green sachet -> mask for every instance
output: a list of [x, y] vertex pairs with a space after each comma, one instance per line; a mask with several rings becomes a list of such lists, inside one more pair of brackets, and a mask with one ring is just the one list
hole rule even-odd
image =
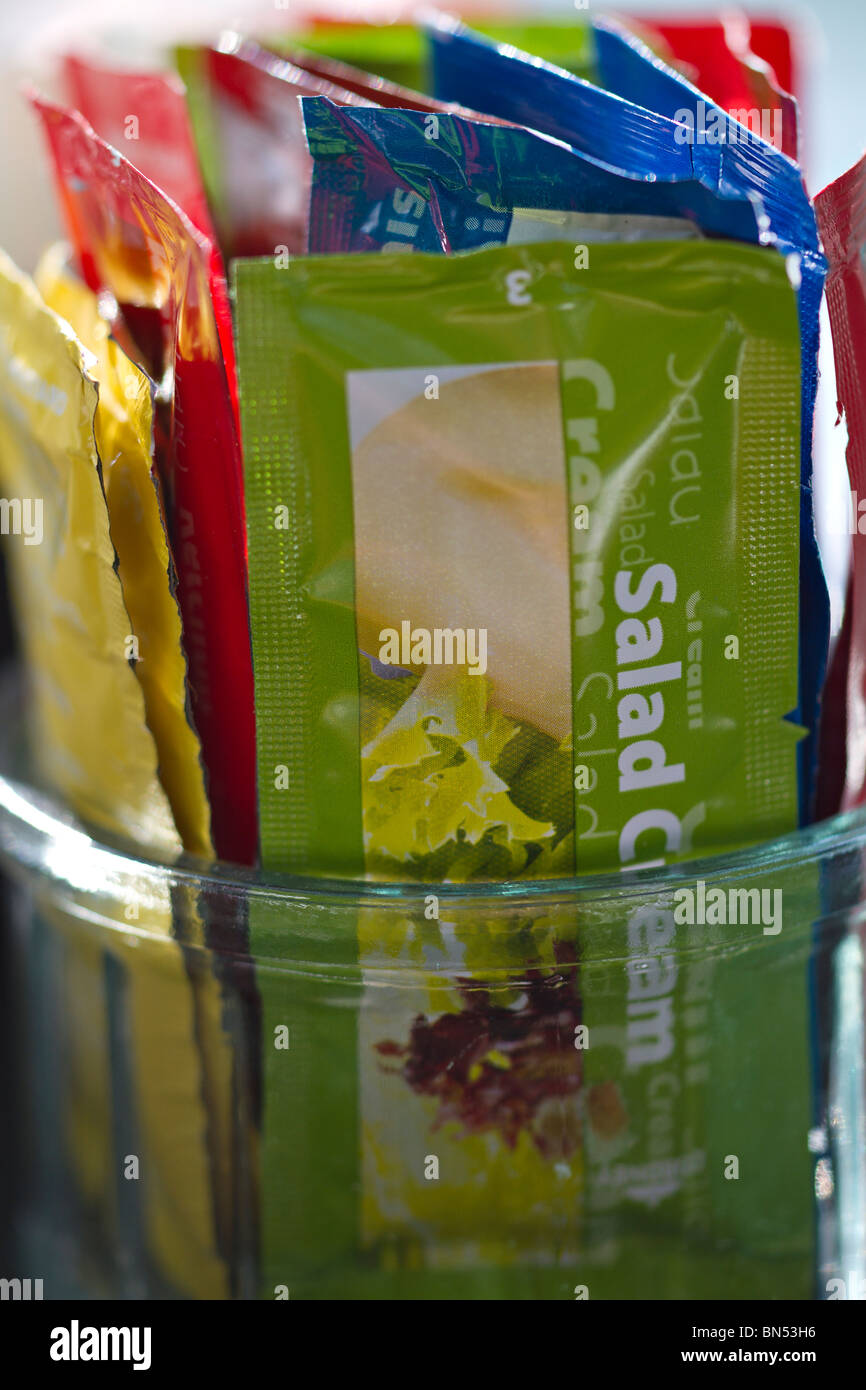
[[[428, 75], [429, 51], [427, 37], [419, 27], [407, 24], [334, 24], [322, 23], [283, 35], [270, 35], [263, 41], [275, 51], [300, 45], [323, 56], [345, 62], [420, 91], [430, 90]], [[530, 19], [515, 16], [476, 23], [476, 29], [497, 42], [509, 44], [537, 55], [588, 80], [596, 81], [595, 45], [591, 26], [576, 15], [562, 20], [551, 17]]]
[[[393, 255], [238, 263], [236, 297], [247, 490], [263, 863], [273, 869], [426, 881], [420, 892], [325, 890], [316, 917], [261, 899], [250, 913], [250, 948], [261, 998], [260, 1289], [262, 1298], [545, 1298], [806, 1296], [811, 1266], [806, 964], [815, 897], [812, 867], [785, 876], [785, 930], [768, 875], [742, 881], [773, 907], [773, 920], [705, 911], [727, 879], [695, 880], [685, 917], [664, 882], [612, 878], [604, 889], [439, 888], [438, 880], [539, 878], [681, 858], [796, 826], [796, 729], [784, 717], [797, 701], [799, 353], [794, 297], [780, 256], [753, 248], [709, 242], [595, 246], [579, 257], [570, 243], [501, 247], [455, 258]], [[762, 1153], [800, 1153], [780, 1177]]]
[[[251, 906], [250, 937], [262, 1007], [263, 1108], [258, 1156], [260, 1296], [265, 1299], [559, 1299], [808, 1298], [814, 1271], [814, 1159], [806, 1145], [811, 1113], [808, 980], [812, 921], [820, 910], [815, 859], [796, 860], [793, 836], [776, 864], [757, 855], [702, 868], [698, 879], [651, 876], [644, 886], [610, 875], [574, 891], [425, 889], [411, 894], [324, 892], [313, 903], [263, 895]], [[756, 900], [751, 910], [732, 911], [737, 897]]]
[[574, 247], [565, 243], [497, 248], [456, 258], [393, 255], [240, 262], [236, 271], [238, 351], [246, 475], [262, 862], [275, 870], [424, 881], [541, 878], [665, 863], [781, 833], [797, 825], [796, 726], [785, 717], [797, 702], [800, 354], [794, 295], [781, 256], [738, 244], [711, 242]]

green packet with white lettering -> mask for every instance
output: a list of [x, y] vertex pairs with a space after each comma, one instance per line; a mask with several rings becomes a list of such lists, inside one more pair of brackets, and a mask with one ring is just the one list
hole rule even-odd
[[[811, 863], [777, 875], [700, 867], [684, 914], [662, 875], [599, 879], [576, 900], [570, 887], [510, 882], [697, 855], [796, 825], [797, 663], [799, 467], [799, 346], [794, 295], [777, 254], [727, 242], [592, 246], [587, 269], [575, 270], [573, 243], [502, 247], [453, 258], [393, 255], [237, 263], [235, 291], [247, 492], [263, 863], [271, 869], [426, 881], [413, 897], [384, 882], [356, 895], [325, 885], [317, 917], [259, 898], [250, 909], [250, 946], [261, 1003], [262, 1108], [258, 1171], [261, 1298], [412, 1299], [808, 1297], [813, 1258], [807, 981], [817, 889]], [[506, 889], [445, 881], [507, 879]], [[727, 910], [731, 886], [752, 897]]]
[[308, 904], [260, 895], [250, 907], [250, 937], [261, 1004], [262, 1112], [258, 1156], [260, 1298], [267, 1299], [800, 1299], [812, 1296], [815, 1262], [815, 1171], [809, 1038], [811, 925], [819, 911], [816, 862], [792, 835], [781, 853], [709, 860], [672, 882], [668, 874], [597, 876], [581, 891], [512, 883], [505, 890], [426, 885], [412, 895], [381, 884], [361, 895], [323, 889], [312, 920]]
[[795, 295], [776, 252], [723, 242], [594, 245], [576, 270], [573, 244], [557, 243], [493, 248], [463, 256], [337, 256], [237, 262], [235, 284], [255, 672], [261, 855], [265, 868], [320, 875], [423, 881], [542, 879], [672, 862], [781, 834], [797, 825], [797, 708], [800, 355]]

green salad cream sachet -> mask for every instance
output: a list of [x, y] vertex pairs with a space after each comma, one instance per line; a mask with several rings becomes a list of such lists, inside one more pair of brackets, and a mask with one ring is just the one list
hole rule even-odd
[[343, 256], [236, 264], [237, 332], [246, 476], [262, 862], [269, 869], [428, 882], [553, 877], [663, 864], [782, 833], [797, 825], [797, 687], [800, 355], [795, 296], [781, 255], [723, 242], [575, 246], [555, 243], [489, 249], [463, 257]]
[[[260, 1001], [261, 1115], [257, 1161], [261, 1298], [544, 1298], [809, 1296], [814, 1242], [807, 1131], [811, 1118], [807, 1074], [809, 932], [819, 898], [812, 864], [785, 871], [783, 931], [779, 879], [756, 870], [728, 918], [725, 871], [704, 862], [685, 905], [655, 876], [615, 872], [707, 853], [797, 825], [797, 689], [800, 353], [794, 290], [775, 251], [704, 241], [593, 245], [581, 256], [570, 241], [494, 248], [454, 257], [393, 254], [237, 262], [235, 290], [246, 479], [263, 865], [270, 869], [379, 879], [358, 897], [330, 888], [318, 913], [262, 895], [250, 908], [249, 937]], [[568, 876], [613, 869], [575, 907]], [[764, 1058], [748, 1087], [745, 1041]], [[563, 884], [538, 898], [533, 881], [557, 877]], [[780, 1172], [767, 1152], [801, 1154]], [[401, 894], [394, 880], [424, 881], [421, 893]]]

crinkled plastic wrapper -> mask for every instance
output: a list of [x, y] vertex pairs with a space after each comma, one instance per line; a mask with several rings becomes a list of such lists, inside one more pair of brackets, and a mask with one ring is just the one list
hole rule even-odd
[[[157, 777], [157, 755], [185, 760], [186, 785], [167, 779], [189, 846], [204, 851], [209, 843], [207, 813], [195, 740], [185, 720], [177, 612], [167, 634], [159, 631], [159, 612], [171, 619], [168, 554], [150, 473], [151, 398], [148, 383], [103, 332], [93, 299], [82, 286], [64, 282], [48, 261], [39, 277], [57, 313], [45, 307], [32, 284], [4, 259], [0, 268], [0, 466], [4, 486], [28, 516], [39, 503], [40, 532], [15, 536], [10, 546], [16, 610], [31, 683], [32, 743], [45, 777], [88, 824], [171, 856], [182, 848], [167, 797]], [[67, 1134], [78, 1188], [99, 1237], [114, 1245], [124, 1227], [125, 1192], [139, 1194], [144, 1249], [167, 1283], [199, 1298], [225, 1296], [227, 1267], [216, 1248], [203, 1074], [213, 1074], [225, 1045], [218, 1036], [204, 1068], [198, 1046], [209, 991], [191, 992], [170, 899], [129, 902], [104, 940], [72, 928], [66, 914], [45, 902], [58, 958], [59, 1015], [69, 1083], [60, 1120]], [[157, 969], [144, 969], [130, 945], [140, 930], [164, 939]], [[124, 1163], [138, 1166], [121, 1174], [110, 1159], [117, 1134], [127, 1134]], [[139, 639], [156, 681], [139, 680], [134, 663]], [[96, 349], [94, 355], [73, 336], [69, 318]], [[135, 1130], [123, 1129], [122, 1108], [137, 1117]], [[123, 1060], [129, 1065], [122, 1088], [113, 1084]], [[76, 832], [71, 830], [68, 851], [74, 857]]]
[[[299, 45], [308, 52], [364, 70], [391, 83], [419, 92], [430, 92], [429, 53], [422, 30], [415, 24], [401, 22], [396, 17], [394, 22], [383, 23], [319, 22], [299, 25], [283, 34], [272, 34], [266, 39], [269, 47], [290, 53]], [[596, 68], [591, 26], [580, 13], [565, 17], [498, 16], [494, 13], [483, 13], [483, 7], [471, 17], [474, 25], [496, 42], [515, 46], [533, 53], [569, 71], [594, 80]]]
[[677, 146], [672, 122], [659, 122], [664, 141], [628, 170], [617, 170], [562, 142], [520, 127], [509, 128], [448, 113], [432, 116], [405, 110], [346, 110], [322, 98], [302, 100], [306, 133], [314, 161], [309, 240], [311, 252], [403, 250], [457, 252], [517, 241], [541, 241], [573, 234], [576, 248], [596, 240], [626, 240], [655, 233], [656, 238], [709, 233], [758, 242], [761, 227], [755, 205], [742, 189], [711, 193], [696, 177], [688, 152]]
[[766, 132], [772, 144], [794, 160], [798, 158], [799, 136], [797, 103], [795, 99], [791, 36], [783, 25], [753, 24], [744, 12], [733, 11], [718, 19], [658, 19], [652, 16], [628, 17], [627, 24], [671, 66], [675, 66], [698, 88], [739, 122]]
[[[817, 382], [819, 312], [826, 269], [814, 215], [799, 167], [762, 135], [737, 121], [616, 22], [605, 18], [592, 24], [599, 88], [535, 58], [482, 40], [461, 26], [443, 19], [431, 28], [435, 95], [457, 101], [468, 86], [475, 92], [478, 103], [506, 119], [515, 119], [594, 154], [597, 129], [605, 130], [604, 112], [612, 130], [621, 131], [623, 153], [612, 155], [617, 168], [635, 169], [635, 158], [657, 159], [647, 138], [651, 113], [678, 126], [677, 143], [693, 163], [696, 180], [713, 197], [746, 196], [756, 208], [761, 242], [773, 242], [783, 254], [797, 256], [802, 354], [801, 509], [801, 569], [800, 692], [797, 717], [810, 731], [800, 750], [800, 800], [803, 821], [814, 813], [819, 705], [829, 645], [829, 602], [815, 536], [812, 501], [812, 430]], [[617, 98], [629, 104], [629, 115], [617, 115]]]
[[103, 140], [117, 148], [135, 152], [131, 162], [186, 214], [190, 221], [209, 243], [209, 286], [229, 390], [237, 411], [232, 324], [224, 269], [199, 168], [183, 84], [170, 74], [141, 73], [101, 66], [70, 56], [64, 61], [64, 74], [73, 104]]
[[45, 303], [70, 325], [95, 358], [92, 370], [99, 387], [96, 439], [121, 584], [131, 623], [129, 654], [144, 694], [147, 722], [156, 742], [160, 780], [165, 787], [184, 849], [204, 857], [211, 857], [210, 818], [198, 739], [189, 721], [187, 683], [180, 616], [173, 590], [173, 570], [153, 461], [153, 410], [151, 382], [110, 337], [110, 325], [100, 315], [97, 297], [66, 268], [64, 247], [55, 248], [42, 258], [35, 279]]
[[171, 389], [170, 441], [159, 457], [178, 585], [195, 725], [199, 733], [208, 780], [214, 844], [221, 857], [249, 863], [255, 859], [254, 715], [247, 615], [245, 543], [240, 448], [210, 290], [211, 247], [175, 205], [73, 112], [35, 98], [53, 156], [67, 221], [86, 279], [93, 289], [109, 288], [129, 319], [134, 338], [143, 333], [154, 339], [158, 373], [166, 373]]
[[430, 113], [457, 109], [341, 63], [291, 47], [282, 57], [237, 34], [226, 34], [214, 49], [179, 49], [178, 59], [190, 91], [190, 105], [202, 164], [212, 204], [218, 213], [221, 243], [231, 256], [298, 254], [308, 250], [308, 220], [312, 166], [298, 98], [320, 96], [338, 105], [403, 107]]
[[593, 247], [589, 267], [574, 270], [572, 245], [557, 242], [453, 258], [384, 256], [369, 261], [361, 285], [354, 257], [311, 258], [286, 275], [265, 261], [237, 265], [238, 345], [247, 484], [263, 864], [271, 868], [423, 880], [541, 878], [676, 859], [777, 833], [797, 825], [797, 705], [799, 362], [795, 299], [781, 257], [733, 244], [685, 242]]
[[[828, 718], [843, 724], [846, 746], [834, 748], [835, 758], [845, 766], [844, 806], [860, 805], [866, 797], [866, 687], [863, 654], [866, 637], [866, 542], [862, 526], [861, 499], [866, 496], [866, 346], [866, 272], [862, 252], [866, 231], [866, 158], [855, 165], [817, 196], [815, 205], [822, 238], [829, 263], [827, 302], [833, 340], [838, 402], [844, 413], [848, 434], [847, 459], [850, 488], [849, 508], [846, 517], [852, 553], [846, 620], [834, 657], [833, 683], [826, 696]], [[826, 776], [831, 777], [836, 769], [828, 767]]]
[[118, 574], [95, 439], [98, 390], [86, 353], [66, 324], [44, 306], [31, 282], [5, 258], [0, 263], [2, 346], [2, 478], [13, 523], [18, 516], [18, 533], [10, 550], [16, 609], [33, 690], [34, 747], [47, 779], [79, 815], [99, 828], [169, 853], [181, 849], [169, 804], [158, 779], [156, 747], [146, 724], [144, 695], [129, 660], [133, 632]]

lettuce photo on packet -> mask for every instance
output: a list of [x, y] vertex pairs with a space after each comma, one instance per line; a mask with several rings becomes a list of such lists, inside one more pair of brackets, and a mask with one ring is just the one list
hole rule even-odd
[[246, 478], [263, 864], [270, 868], [429, 881], [546, 877], [671, 861], [778, 833], [798, 824], [796, 723], [799, 542], [799, 347], [795, 297], [781, 256], [734, 244], [696, 242], [592, 246], [589, 266], [575, 270], [573, 244], [494, 248], [465, 257], [308, 258], [283, 270], [270, 261], [238, 262], [235, 287]]

